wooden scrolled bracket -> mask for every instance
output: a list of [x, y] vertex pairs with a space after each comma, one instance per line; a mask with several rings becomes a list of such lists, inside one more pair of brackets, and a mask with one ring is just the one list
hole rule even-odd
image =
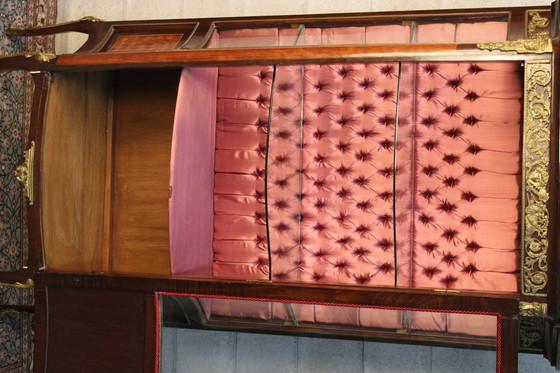
[[14, 172], [16, 179], [22, 184], [23, 188], [23, 193], [28, 199], [29, 206], [33, 205], [33, 180], [34, 162], [35, 144], [32, 140], [31, 147], [26, 151], [24, 151], [24, 161], [18, 166]]
[[94, 17], [90, 16], [86, 16], [79, 19], [71, 21], [52, 25], [30, 26], [16, 26], [10, 25], [7, 29], [6, 35], [11, 36], [24, 36], [39, 35], [56, 33], [68, 31], [73, 31], [86, 32], [78, 27], [78, 30], [74, 29], [76, 25], [87, 23], [93, 23], [104, 22], [104, 20]]

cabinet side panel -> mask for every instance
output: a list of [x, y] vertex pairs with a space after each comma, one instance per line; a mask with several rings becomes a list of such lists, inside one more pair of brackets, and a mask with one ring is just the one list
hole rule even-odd
[[105, 170], [108, 97], [110, 86], [108, 75], [101, 73], [66, 73], [54, 75], [47, 106], [42, 165], [42, 191], [41, 196], [43, 204], [42, 219], [46, 266], [51, 269], [72, 270], [100, 270], [102, 265], [102, 239], [104, 204]]
[[155, 70], [153, 71], [126, 71], [118, 74], [115, 96], [114, 161], [113, 170], [112, 248], [111, 269], [118, 272], [151, 273], [169, 274], [169, 232], [168, 205], [169, 173], [174, 116], [180, 70]]

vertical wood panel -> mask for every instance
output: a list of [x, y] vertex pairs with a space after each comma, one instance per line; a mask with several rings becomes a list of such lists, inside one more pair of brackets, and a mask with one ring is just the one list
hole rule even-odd
[[42, 218], [46, 265], [49, 269], [80, 270], [100, 270], [102, 265], [102, 248], [107, 134], [108, 92], [110, 88], [110, 81], [106, 73], [63, 73], [54, 75], [48, 102], [46, 115], [41, 169], [42, 177], [42, 199], [43, 207]]
[[174, 113], [180, 70], [163, 70], [161, 71], [126, 71], [118, 74], [118, 86], [116, 94], [115, 108], [113, 198], [112, 261], [111, 269], [118, 272], [169, 273], [168, 195], [170, 154]]

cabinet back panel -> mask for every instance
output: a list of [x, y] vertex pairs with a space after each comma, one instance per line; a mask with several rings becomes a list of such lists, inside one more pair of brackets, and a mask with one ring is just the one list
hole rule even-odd
[[170, 70], [159, 71], [130, 71], [117, 73], [116, 82], [114, 144], [112, 231], [111, 271], [169, 274], [168, 194], [170, 154], [176, 98], [180, 71]]
[[42, 223], [46, 264], [50, 269], [69, 270], [101, 270], [102, 262], [102, 242], [106, 147], [107, 143], [107, 126], [109, 102], [110, 80], [106, 73], [91, 73], [76, 73], [54, 74], [46, 114], [42, 164]]

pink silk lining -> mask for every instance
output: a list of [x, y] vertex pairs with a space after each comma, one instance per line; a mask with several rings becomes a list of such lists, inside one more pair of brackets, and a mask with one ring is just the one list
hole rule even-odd
[[217, 68], [192, 68], [182, 70], [176, 109], [172, 148], [169, 206], [170, 253], [171, 273], [178, 273], [198, 277], [209, 277], [212, 272], [212, 253], [209, 249], [212, 245], [213, 223], [214, 214], [213, 209], [214, 160], [216, 109], [215, 103], [217, 75]]

